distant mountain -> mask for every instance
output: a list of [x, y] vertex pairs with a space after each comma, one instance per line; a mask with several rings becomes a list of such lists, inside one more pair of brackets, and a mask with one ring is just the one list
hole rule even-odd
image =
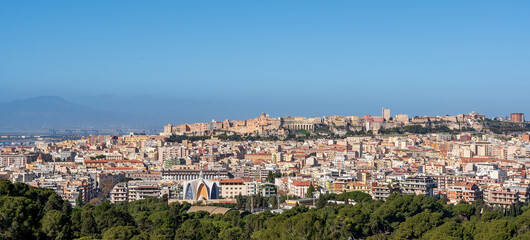
[[0, 129], [34, 129], [57, 128], [61, 129], [70, 128], [126, 128], [135, 127], [143, 121], [140, 117], [129, 114], [118, 113], [93, 109], [89, 107], [70, 102], [60, 97], [54, 96], [40, 96], [21, 100], [17, 100], [7, 103], [0, 103]]

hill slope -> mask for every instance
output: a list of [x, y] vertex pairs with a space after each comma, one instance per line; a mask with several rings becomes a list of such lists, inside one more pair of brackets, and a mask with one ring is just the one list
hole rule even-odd
[[129, 127], [142, 120], [137, 117], [132, 116], [129, 114], [123, 114], [98, 110], [85, 106], [70, 102], [60, 97], [54, 96], [40, 96], [21, 100], [17, 100], [7, 103], [0, 103], [0, 122], [1, 128], [26, 129], [53, 128], [82, 128], [91, 127], [102, 128]]

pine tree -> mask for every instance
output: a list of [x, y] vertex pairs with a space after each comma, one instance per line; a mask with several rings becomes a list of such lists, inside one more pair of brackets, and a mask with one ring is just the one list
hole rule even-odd
[[312, 184], [311, 184], [308, 189], [305, 196], [307, 198], [313, 198], [313, 196], [314, 188]]
[[77, 196], [76, 201], [76, 207], [82, 207], [84, 205], [83, 196], [82, 198], [83, 194], [81, 189], [79, 192], [78, 198]]

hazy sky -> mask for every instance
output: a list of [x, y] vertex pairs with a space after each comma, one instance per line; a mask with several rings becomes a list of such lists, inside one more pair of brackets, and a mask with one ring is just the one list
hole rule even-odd
[[264, 110], [273, 116], [296, 115], [308, 116], [380, 114], [380, 107], [392, 108], [392, 114], [405, 113], [412, 115], [438, 115], [467, 113], [473, 110], [492, 116], [505, 116], [511, 112], [530, 112], [528, 92], [530, 88], [530, 1], [423, 1], [14, 1], [3, 1], [0, 5], [0, 102], [43, 95], [61, 96], [70, 101], [100, 109], [149, 114], [162, 121], [173, 122], [239, 119], [257, 116]]

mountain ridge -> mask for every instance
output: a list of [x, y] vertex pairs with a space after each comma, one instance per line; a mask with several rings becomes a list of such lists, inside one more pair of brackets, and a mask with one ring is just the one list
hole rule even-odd
[[99, 110], [83, 105], [71, 102], [59, 96], [39, 96], [23, 99], [19, 99], [4, 103], [0, 103], [0, 122], [1, 128], [36, 129], [49, 128], [84, 128], [88, 127], [101, 128], [127, 128], [137, 124], [142, 121], [142, 117], [126, 113], [121, 113]]

